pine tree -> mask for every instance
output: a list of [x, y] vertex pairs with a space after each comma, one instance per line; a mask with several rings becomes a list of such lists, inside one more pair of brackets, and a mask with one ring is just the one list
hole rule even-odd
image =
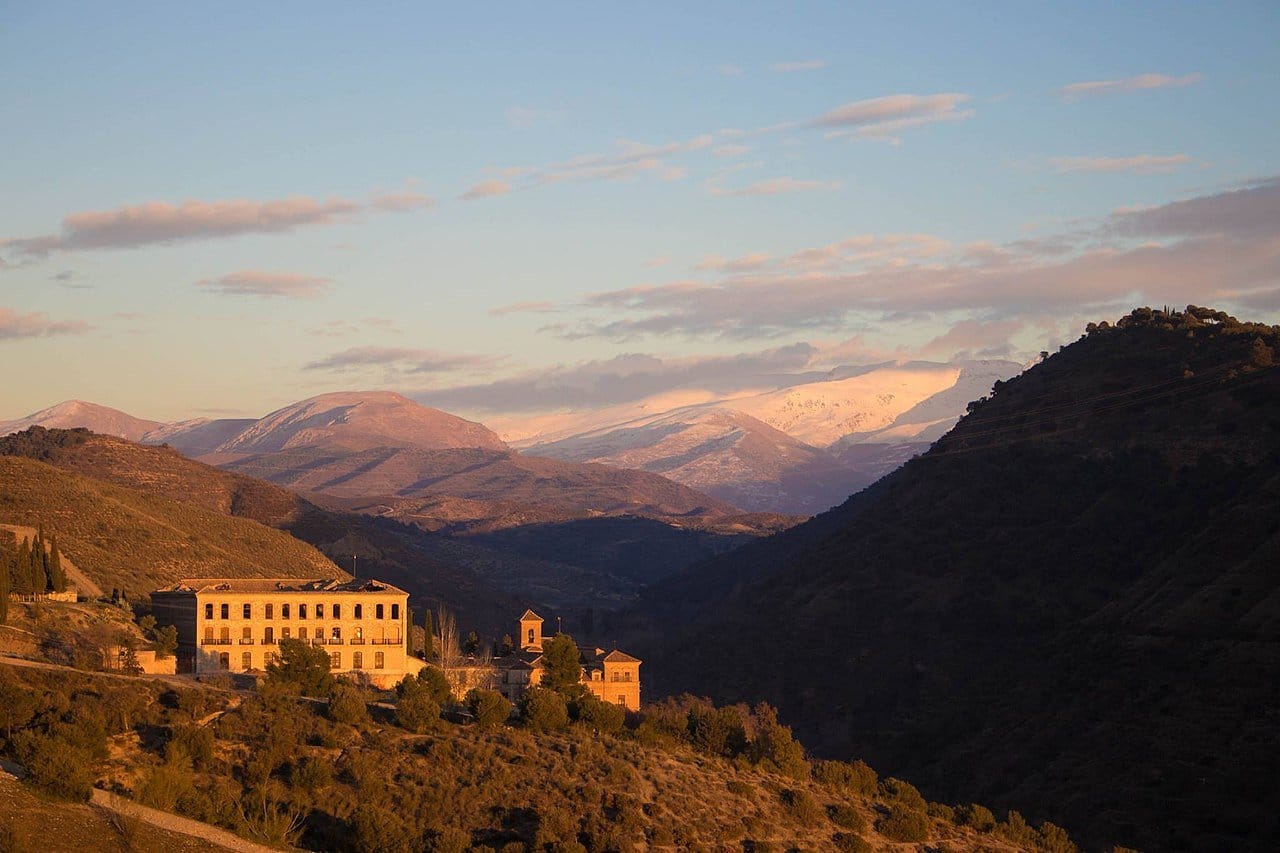
[[424, 631], [424, 659], [429, 661], [434, 659], [435, 653], [434, 629], [431, 611], [428, 608], [424, 613], [423, 627]]
[[0, 566], [0, 625], [5, 624], [7, 622], [10, 587], [10, 573], [7, 559], [4, 560], [5, 565]]
[[32, 576], [30, 568], [31, 556], [29, 540], [24, 537], [18, 550], [14, 565], [13, 577], [14, 581], [13, 592], [20, 595], [31, 595], [34, 591], [31, 587]]
[[31, 580], [30, 584], [33, 594], [42, 595], [47, 591], [48, 579], [45, 572], [43, 546], [42, 542], [38, 536], [36, 542], [30, 553], [30, 560], [29, 571]]
[[62, 565], [60, 552], [55, 534], [51, 539], [49, 564], [50, 570], [50, 580], [53, 591], [60, 593], [65, 592], [67, 588], [67, 579], [65, 571]]

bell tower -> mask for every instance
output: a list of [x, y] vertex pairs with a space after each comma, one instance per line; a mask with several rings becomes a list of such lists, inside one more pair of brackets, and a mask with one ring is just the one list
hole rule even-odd
[[542, 651], [542, 627], [544, 620], [529, 608], [520, 618], [519, 648], [523, 651]]

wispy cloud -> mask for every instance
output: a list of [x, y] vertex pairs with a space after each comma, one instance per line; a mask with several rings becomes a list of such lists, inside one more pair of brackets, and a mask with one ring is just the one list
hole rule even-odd
[[833, 109], [811, 121], [812, 126], [829, 128], [827, 136], [831, 138], [862, 138], [883, 139], [894, 142], [900, 141], [896, 135], [901, 130], [926, 124], [967, 119], [974, 115], [973, 109], [962, 109], [961, 105], [969, 101], [971, 96], [961, 93], [943, 93], [930, 95], [900, 94], [852, 102]]
[[840, 183], [811, 180], [803, 180], [790, 177], [780, 177], [758, 181], [744, 187], [736, 188], [726, 188], [714, 183], [708, 185], [707, 190], [712, 196], [769, 196], [783, 194], [822, 191], [832, 191], [840, 188]]
[[502, 360], [496, 356], [484, 355], [449, 353], [428, 349], [402, 347], [360, 346], [346, 349], [304, 365], [303, 370], [312, 371], [349, 372], [372, 367], [390, 368], [400, 372], [412, 374], [445, 373], [456, 371], [489, 367]]
[[522, 301], [494, 308], [489, 311], [490, 316], [504, 316], [516, 313], [546, 313], [558, 310], [553, 302], [546, 301]]
[[1193, 73], [1178, 77], [1157, 73], [1145, 73], [1136, 76], [1119, 79], [1078, 82], [1064, 86], [1057, 90], [1057, 96], [1067, 100], [1076, 100], [1090, 96], [1189, 86], [1199, 82], [1204, 78], [1200, 73]]
[[496, 180], [489, 180], [475, 184], [459, 196], [460, 200], [470, 201], [504, 195], [510, 192], [512, 188], [510, 184], [504, 181]]
[[743, 272], [761, 268], [770, 262], [771, 255], [764, 253], [753, 253], [737, 258], [729, 259], [716, 255], [706, 257], [696, 265], [695, 270], [700, 271], [712, 270], [730, 272]]
[[21, 314], [10, 308], [0, 307], [0, 340], [11, 340], [15, 339], [84, 334], [93, 328], [87, 322], [76, 320], [53, 321], [46, 312], [36, 312]]
[[385, 212], [405, 212], [429, 208], [434, 206], [435, 201], [431, 197], [411, 189], [400, 190], [402, 191], [378, 193], [373, 194], [370, 199], [370, 207]]
[[1116, 173], [1153, 174], [1170, 172], [1193, 162], [1191, 157], [1185, 154], [1165, 155], [1143, 154], [1125, 157], [1093, 157], [1083, 156], [1050, 158], [1050, 163], [1058, 173]]
[[197, 282], [197, 286], [212, 292], [228, 296], [279, 297], [288, 298], [315, 298], [322, 294], [332, 282], [326, 278], [290, 273], [267, 272], [254, 270], [245, 270]]
[[714, 147], [711, 152], [715, 157], [722, 158], [730, 158], [737, 157], [749, 152], [752, 149], [748, 146], [739, 144], [727, 144]]
[[829, 64], [824, 60], [818, 59], [811, 59], [802, 61], [780, 62], [769, 65], [769, 70], [778, 73], [795, 73], [812, 71], [824, 68]]

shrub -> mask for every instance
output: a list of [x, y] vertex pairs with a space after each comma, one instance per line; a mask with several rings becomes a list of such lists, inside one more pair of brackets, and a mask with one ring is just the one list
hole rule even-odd
[[575, 721], [586, 727], [602, 733], [615, 733], [621, 731], [625, 722], [625, 710], [620, 706], [602, 701], [593, 695], [588, 694], [575, 700], [572, 704], [572, 710]]
[[956, 809], [956, 821], [959, 825], [971, 827], [981, 832], [990, 832], [996, 825], [996, 820], [991, 810], [977, 803], [972, 803], [960, 806]]
[[853, 833], [837, 833], [833, 838], [833, 845], [835, 849], [847, 853], [870, 853], [872, 849], [871, 845], [862, 837]]
[[806, 826], [813, 826], [820, 822], [824, 816], [824, 810], [808, 792], [800, 790], [784, 790], [780, 795], [788, 813], [797, 823]]
[[793, 739], [791, 729], [778, 722], [776, 709], [762, 702], [754, 711], [757, 732], [749, 747], [750, 758], [755, 762], [775, 769], [782, 774], [799, 779], [806, 778], [811, 770], [805, 757], [802, 745]]
[[407, 691], [420, 687], [425, 688], [428, 696], [441, 708], [452, 701], [452, 692], [447, 679], [441, 670], [434, 666], [425, 666], [418, 672], [417, 676], [408, 676], [397, 685], [397, 693], [402, 696]]
[[567, 706], [563, 697], [553, 691], [542, 688], [530, 688], [521, 700], [521, 716], [526, 726], [536, 731], [551, 731], [563, 729], [568, 725]]
[[948, 805], [941, 803], [928, 803], [926, 813], [931, 817], [937, 818], [954, 824], [956, 815], [955, 809]]
[[484, 728], [495, 728], [504, 724], [509, 717], [512, 709], [511, 703], [499, 692], [492, 690], [473, 689], [468, 693], [467, 700], [468, 707], [478, 725]]
[[359, 690], [346, 684], [338, 684], [333, 689], [327, 708], [328, 717], [335, 722], [357, 726], [367, 723], [369, 720], [365, 698]]
[[900, 804], [912, 811], [924, 813], [927, 809], [927, 803], [918, 790], [910, 783], [892, 777], [888, 777], [880, 782], [879, 791], [881, 798], [886, 802], [892, 804]]
[[16, 755], [28, 772], [30, 783], [53, 796], [76, 801], [86, 801], [92, 788], [91, 757], [86, 751], [59, 738], [27, 731], [15, 736]]
[[889, 808], [888, 813], [877, 822], [876, 828], [883, 835], [892, 841], [913, 842], [927, 841], [929, 834], [928, 821], [923, 811], [912, 809], [901, 803], [894, 803]]
[[430, 730], [439, 724], [441, 709], [427, 687], [416, 679], [406, 678], [402, 683], [402, 689], [396, 705], [396, 720], [398, 725], [411, 732], [422, 733]]
[[289, 686], [300, 691], [302, 695], [312, 697], [323, 697], [329, 694], [333, 685], [333, 677], [330, 672], [330, 656], [323, 648], [311, 646], [297, 639], [287, 638], [279, 640], [279, 656], [267, 666], [267, 680], [271, 683]]
[[333, 772], [329, 763], [323, 760], [312, 757], [308, 757], [291, 767], [290, 780], [292, 784], [309, 792], [313, 792], [326, 787], [333, 782]]
[[194, 767], [201, 770], [208, 769], [214, 758], [214, 737], [210, 729], [191, 724], [175, 726], [172, 730], [170, 739], [166, 746], [166, 758], [171, 750], [180, 750], [191, 762]]
[[1064, 829], [1050, 822], [1046, 821], [1041, 824], [1039, 831], [1040, 838], [1039, 842], [1041, 847], [1050, 853], [1077, 853], [1078, 849]]
[[829, 787], [845, 790], [866, 796], [876, 795], [878, 788], [878, 777], [875, 771], [861, 760], [856, 760], [848, 763], [837, 761], [820, 761], [815, 763], [813, 771], [815, 779]]
[[727, 788], [729, 792], [738, 796], [750, 796], [753, 790], [752, 786], [737, 779], [731, 780], [727, 783]]
[[840, 827], [858, 833], [864, 832], [867, 827], [867, 822], [861, 813], [853, 806], [846, 804], [837, 804], [828, 807], [828, 814], [831, 821]]
[[1039, 839], [1038, 834], [1034, 828], [1027, 824], [1022, 815], [1017, 810], [1010, 810], [1007, 814], [1006, 821], [997, 825], [996, 830], [998, 834], [1018, 845], [1027, 847], [1035, 845]]
[[193, 778], [186, 758], [179, 747], [172, 751], [164, 763], [153, 769], [139, 791], [139, 800], [149, 806], [165, 811], [173, 812], [182, 798], [190, 793], [193, 785]]

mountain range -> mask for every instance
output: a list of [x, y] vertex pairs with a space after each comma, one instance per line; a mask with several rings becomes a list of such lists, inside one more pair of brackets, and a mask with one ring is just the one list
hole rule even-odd
[[1280, 771], [1280, 572], [1280, 327], [1243, 323], [1214, 310], [1190, 307], [1186, 312], [1139, 309], [1115, 324], [1091, 324], [1086, 335], [969, 406], [969, 413], [930, 449], [836, 508], [794, 528], [677, 573], [644, 591], [636, 608], [605, 628], [643, 656], [653, 689], [664, 694], [689, 690], [725, 702], [770, 700], [809, 746], [830, 757], [858, 756], [918, 784], [929, 798], [975, 797], [1029, 816], [1058, 815], [1094, 849], [1113, 842], [1144, 849], [1270, 849], [1280, 834], [1280, 791], [1270, 783]]

